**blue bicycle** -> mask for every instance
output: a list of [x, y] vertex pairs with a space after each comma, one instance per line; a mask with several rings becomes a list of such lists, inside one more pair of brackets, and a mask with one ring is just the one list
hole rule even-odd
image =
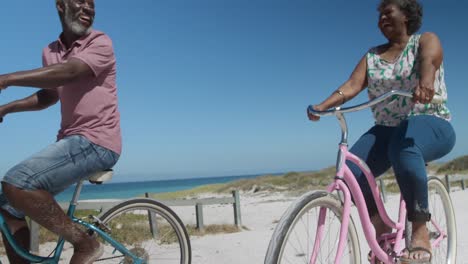
[[[123, 263], [145, 264], [149, 263], [180, 264], [191, 264], [191, 247], [188, 233], [179, 217], [168, 207], [155, 200], [143, 198], [131, 199], [118, 204], [97, 216], [90, 216], [85, 219], [80, 219], [74, 216], [83, 184], [82, 180], [76, 186], [75, 191], [69, 206], [67, 214], [74, 222], [82, 226], [91, 236], [97, 236], [98, 240], [104, 245], [104, 255], [95, 262], [102, 263]], [[59, 263], [65, 242], [63, 238], [58, 239], [55, 249], [46, 257], [33, 254], [21, 247], [14, 239], [2, 216], [0, 214], [0, 229], [14, 249], [19, 255], [32, 263]], [[100, 184], [112, 178], [112, 169], [93, 174], [88, 180], [94, 184]]]

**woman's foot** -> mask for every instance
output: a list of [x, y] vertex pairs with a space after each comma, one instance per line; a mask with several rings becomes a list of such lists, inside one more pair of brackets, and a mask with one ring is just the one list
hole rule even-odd
[[[383, 245], [380, 240], [380, 236], [386, 233], [390, 233], [392, 231], [391, 227], [388, 226], [384, 223], [379, 214], [373, 214], [375, 215], [371, 216], [371, 221], [374, 227], [375, 231], [376, 238], [379, 243], [379, 245]], [[368, 259], [369, 261], [371, 260], [372, 252], [371, 250], [368, 255]], [[376, 259], [375, 263], [378, 264], [383, 263], [376, 258]]]
[[373, 214], [375, 215], [371, 216], [371, 221], [375, 229], [376, 237], [378, 241], [380, 237], [380, 236], [386, 233], [390, 233], [392, 231], [391, 227], [387, 226], [381, 218], [379, 214]]
[[426, 222], [412, 222], [412, 231], [411, 242], [403, 252], [401, 258], [401, 263], [430, 263], [432, 256], [431, 249], [431, 245], [429, 237], [429, 232], [426, 226]]

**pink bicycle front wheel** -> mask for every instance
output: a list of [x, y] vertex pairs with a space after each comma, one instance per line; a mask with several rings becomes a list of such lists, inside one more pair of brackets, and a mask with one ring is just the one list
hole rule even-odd
[[[288, 209], [278, 223], [271, 239], [265, 259], [265, 264], [287, 264], [291, 263], [300, 264], [334, 263], [339, 241], [343, 208], [340, 200], [335, 196], [329, 193], [322, 191], [307, 193], [294, 202]], [[360, 264], [361, 262], [360, 249], [358, 237], [352, 217], [349, 222], [347, 241], [346, 241], [341, 263]], [[319, 220], [321, 213], [323, 222]]]

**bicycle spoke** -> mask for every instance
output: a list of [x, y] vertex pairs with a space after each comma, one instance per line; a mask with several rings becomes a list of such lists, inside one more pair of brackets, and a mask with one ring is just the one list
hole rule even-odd
[[456, 255], [456, 235], [455, 216], [454, 216], [449, 194], [446, 190], [444, 184], [438, 178], [431, 177], [428, 182], [429, 190], [429, 210], [432, 216], [430, 221], [427, 226], [429, 231], [431, 243], [433, 244], [432, 253], [432, 263], [453, 263]]
[[[190, 261], [190, 246], [183, 243], [188, 243], [188, 238], [183, 227], [176, 218], [175, 214], [168, 211], [169, 209], [160, 204], [155, 201], [142, 200], [142, 205], [138, 201], [110, 210], [102, 218], [103, 223], [109, 226], [111, 230], [111, 237], [125, 246], [134, 255], [148, 263], [167, 264], [188, 264]], [[121, 263], [125, 264], [133, 262], [129, 256], [125, 256], [115, 259], [114, 250], [107, 245], [103, 259], [107, 259], [104, 263]]]
[[[309, 264], [312, 260], [312, 256], [315, 255], [316, 259], [315, 263], [333, 263], [336, 256], [340, 237], [341, 215], [340, 202], [337, 200], [332, 200], [328, 198], [324, 198], [324, 204], [321, 204], [322, 201], [317, 201], [317, 204], [311, 202], [298, 212], [294, 219], [284, 240], [277, 263], [290, 264]], [[359, 264], [359, 255], [351, 250], [350, 244], [357, 246], [356, 234], [353, 228], [353, 232], [348, 237], [344, 249], [342, 263], [352, 263]], [[326, 212], [323, 224], [318, 230], [318, 222], [323, 207]], [[322, 229], [321, 237], [316, 233]], [[350, 229], [355, 227], [350, 221]]]

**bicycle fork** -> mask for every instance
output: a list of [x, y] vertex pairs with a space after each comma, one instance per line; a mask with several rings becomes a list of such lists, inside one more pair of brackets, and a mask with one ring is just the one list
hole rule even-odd
[[[347, 240], [349, 221], [350, 221], [351, 201], [351, 196], [349, 190], [345, 184], [341, 179], [337, 179], [327, 188], [327, 192], [331, 193], [336, 190], [342, 192], [344, 196], [344, 201], [342, 218], [342, 222], [340, 228], [340, 235], [338, 243], [337, 253], [335, 257], [335, 264], [340, 263], [344, 252], [345, 244]], [[320, 245], [325, 227], [324, 227], [326, 216], [326, 208], [321, 207], [319, 213], [317, 229], [315, 241], [313, 250], [312, 255], [310, 260], [310, 264], [315, 264], [320, 249]]]

